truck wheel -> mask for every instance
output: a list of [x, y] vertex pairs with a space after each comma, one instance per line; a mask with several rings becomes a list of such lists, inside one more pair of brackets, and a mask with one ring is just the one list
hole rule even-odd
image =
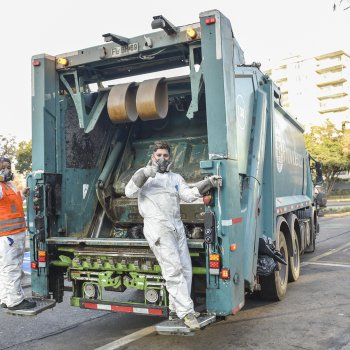
[[293, 254], [294, 255], [289, 258], [289, 265], [288, 282], [292, 282], [296, 281], [299, 277], [300, 273], [300, 253], [299, 242], [296, 234], [294, 230], [293, 229], [292, 236], [292, 242]]
[[287, 266], [282, 264], [278, 263], [278, 270], [269, 276], [265, 277], [260, 276], [261, 291], [261, 295], [264, 300], [276, 301], [280, 301], [285, 297], [287, 289], [288, 281], [288, 268], [289, 262], [287, 245], [284, 233], [281, 230], [279, 233], [278, 246], [277, 248], [283, 256], [285, 261], [287, 262]]
[[313, 253], [315, 250], [315, 234], [312, 233], [312, 237], [310, 238], [311, 240], [310, 245], [305, 249], [305, 253]]
[[305, 249], [305, 253], [313, 253], [315, 250], [315, 246], [316, 230], [316, 226], [314, 224], [314, 220], [312, 220], [310, 227], [310, 233], [309, 231], [310, 237], [310, 243]]

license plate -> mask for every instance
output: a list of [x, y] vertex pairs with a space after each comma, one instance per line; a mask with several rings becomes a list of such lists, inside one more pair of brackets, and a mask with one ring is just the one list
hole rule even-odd
[[114, 57], [118, 57], [131, 54], [136, 53], [140, 50], [139, 49], [138, 43], [131, 43], [131, 44], [123, 46], [117, 46], [111, 49], [111, 56]]

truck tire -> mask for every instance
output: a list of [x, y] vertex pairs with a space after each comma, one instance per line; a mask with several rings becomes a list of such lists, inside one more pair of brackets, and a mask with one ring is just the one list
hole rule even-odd
[[265, 277], [261, 276], [259, 280], [260, 280], [261, 290], [261, 297], [265, 300], [276, 301], [280, 301], [285, 297], [287, 289], [288, 281], [288, 267], [289, 263], [287, 243], [284, 234], [281, 230], [279, 233], [278, 246], [277, 248], [283, 256], [286, 262], [287, 262], [287, 266], [278, 263], [278, 270], [269, 276]]
[[300, 273], [300, 250], [298, 238], [296, 234], [294, 229], [293, 228], [292, 235], [292, 242], [293, 256], [290, 256], [289, 261], [289, 265], [288, 282], [292, 282], [296, 281], [299, 277]]
[[309, 231], [310, 237], [310, 243], [305, 249], [305, 253], [313, 253], [315, 250], [315, 245], [316, 231], [316, 227], [314, 223], [314, 220], [311, 220], [310, 229], [310, 233]]

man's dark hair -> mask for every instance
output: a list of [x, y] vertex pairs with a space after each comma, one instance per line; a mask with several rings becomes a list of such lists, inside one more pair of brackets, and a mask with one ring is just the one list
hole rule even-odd
[[3, 162], [7, 162], [11, 164], [11, 160], [8, 158], [4, 157], [0, 157], [0, 162], [2, 163]]
[[170, 147], [168, 143], [164, 141], [156, 141], [154, 144], [153, 148], [153, 152], [155, 152], [159, 149], [166, 149], [169, 153], [170, 156], [171, 151]]

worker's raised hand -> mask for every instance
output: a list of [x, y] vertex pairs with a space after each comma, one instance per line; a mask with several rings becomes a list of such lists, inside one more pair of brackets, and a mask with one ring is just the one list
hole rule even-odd
[[138, 170], [132, 177], [132, 179], [135, 185], [140, 188], [144, 185], [149, 177], [150, 177], [154, 178], [158, 170], [158, 164], [154, 161], [150, 160], [147, 165], [147, 166]]
[[220, 186], [221, 188], [222, 184], [222, 177], [218, 175], [213, 175], [208, 178], [213, 187], [217, 187]]
[[152, 177], [152, 178], [155, 177], [157, 172], [159, 168], [159, 166], [156, 161], [150, 160], [147, 165], [143, 170], [144, 174], [147, 178]]

